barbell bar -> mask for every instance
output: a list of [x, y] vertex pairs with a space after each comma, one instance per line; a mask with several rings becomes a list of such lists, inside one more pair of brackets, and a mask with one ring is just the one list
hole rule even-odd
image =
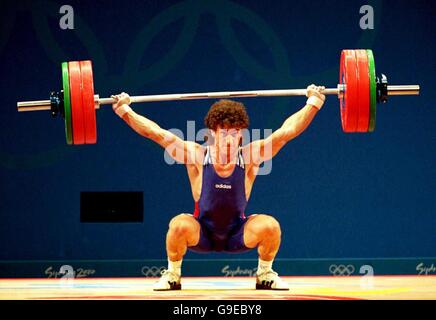
[[[261, 90], [239, 91], [208, 92], [202, 93], [190, 93], [168, 94], [133, 96], [129, 97], [132, 103], [158, 102], [165, 101], [190, 100], [201, 99], [241, 98], [252, 97], [267, 97], [298, 96], [306, 96], [306, 89], [277, 89], [275, 90]], [[36, 100], [34, 101], [29, 101], [17, 102], [17, 108], [19, 112], [51, 110], [51, 100]], [[391, 96], [398, 95], [419, 95], [420, 85], [387, 85], [387, 95]], [[100, 105], [106, 105], [115, 103], [114, 98], [100, 98], [99, 95], [94, 95], [94, 100], [95, 108], [99, 109]], [[345, 90], [345, 86], [338, 84], [338, 88], [327, 88], [321, 91], [324, 95], [336, 95], [340, 96]]]
[[[354, 50], [341, 50], [339, 83], [336, 88], [326, 88], [321, 92], [326, 95], [337, 95], [340, 101], [342, 129], [346, 132], [370, 132], [375, 129], [376, 107], [377, 102], [386, 103], [388, 96], [401, 95], [418, 95], [420, 91], [420, 85], [389, 85], [387, 78], [383, 73], [377, 78], [375, 71], [374, 55], [371, 50], [358, 49]], [[18, 112], [32, 111], [51, 110], [52, 116], [61, 115], [65, 120], [67, 144], [94, 144], [97, 140], [97, 133], [95, 112], [100, 106], [115, 103], [114, 98], [100, 98], [98, 94], [94, 94], [94, 90], [91, 61], [75, 61], [62, 63], [63, 90], [51, 92], [49, 100], [42, 100], [18, 102], [17, 106]], [[280, 89], [273, 90], [233, 91], [196, 93], [187, 93], [131, 96], [131, 103], [206, 99], [295, 96], [306, 96], [306, 89]]]

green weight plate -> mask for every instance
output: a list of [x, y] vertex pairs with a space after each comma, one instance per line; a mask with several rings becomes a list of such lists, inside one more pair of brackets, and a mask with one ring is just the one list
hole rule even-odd
[[73, 143], [72, 121], [71, 112], [71, 104], [69, 84], [69, 78], [68, 63], [63, 61], [62, 66], [62, 74], [63, 86], [64, 104], [65, 122], [65, 126], [66, 140], [68, 145], [72, 145]]
[[367, 49], [367, 52], [369, 68], [370, 84], [370, 116], [369, 123], [368, 132], [373, 132], [375, 128], [376, 120], [376, 86], [375, 65], [374, 56], [372, 50]]

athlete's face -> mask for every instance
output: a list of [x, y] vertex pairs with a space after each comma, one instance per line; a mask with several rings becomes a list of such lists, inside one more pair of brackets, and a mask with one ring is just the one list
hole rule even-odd
[[216, 131], [213, 132], [214, 139], [215, 141], [215, 145], [219, 151], [220, 156], [224, 156], [229, 157], [235, 154], [238, 149], [240, 142], [242, 138], [241, 130], [237, 128], [224, 128], [218, 127]]

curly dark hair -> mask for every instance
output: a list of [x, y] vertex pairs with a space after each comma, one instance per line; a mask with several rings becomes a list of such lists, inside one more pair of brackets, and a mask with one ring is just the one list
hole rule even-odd
[[223, 128], [234, 128], [243, 129], [249, 127], [249, 118], [244, 105], [241, 103], [236, 101], [225, 99], [221, 99], [212, 105], [204, 119], [204, 122], [207, 128], [214, 130], [219, 126]]

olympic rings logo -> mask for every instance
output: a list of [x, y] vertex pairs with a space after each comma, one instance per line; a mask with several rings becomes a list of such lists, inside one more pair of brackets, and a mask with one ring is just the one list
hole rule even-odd
[[330, 273], [335, 276], [349, 276], [355, 272], [355, 267], [352, 265], [339, 265], [332, 264], [329, 268]]
[[141, 270], [141, 273], [146, 277], [155, 277], [160, 276], [163, 270], [165, 270], [165, 267], [161, 266], [161, 267], [154, 266], [148, 267], [150, 266], [143, 266]]

